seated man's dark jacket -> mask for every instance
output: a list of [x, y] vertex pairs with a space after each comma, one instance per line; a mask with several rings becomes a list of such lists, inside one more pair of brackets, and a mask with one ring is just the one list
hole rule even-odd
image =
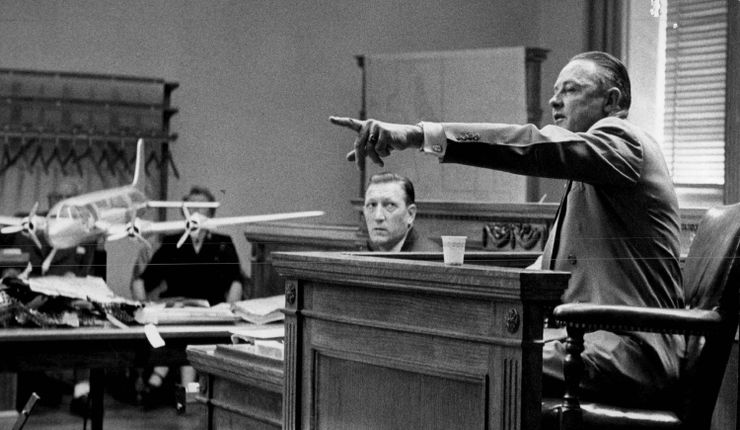
[[[416, 229], [413, 226], [409, 231], [399, 252], [439, 252], [442, 250], [440, 245], [420, 235]], [[373, 251], [378, 251], [378, 249], [369, 242], [366, 245], [368, 250]]]
[[234, 281], [245, 282], [237, 253], [230, 236], [208, 232], [205, 237], [199, 253], [195, 252], [192, 240], [189, 236], [180, 248], [175, 247], [181, 235], [170, 235], [163, 237], [161, 246], [155, 253], [141, 276], [147, 291], [151, 291], [160, 285], [162, 281], [166, 282], [167, 290], [161, 293], [160, 297], [181, 297], [205, 299], [212, 305], [224, 302], [226, 294]]

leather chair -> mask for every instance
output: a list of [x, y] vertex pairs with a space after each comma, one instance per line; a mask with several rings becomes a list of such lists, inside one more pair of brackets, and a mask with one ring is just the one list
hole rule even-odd
[[[583, 303], [559, 305], [554, 312], [554, 318], [567, 327], [565, 367], [565, 393], [562, 399], [543, 399], [543, 428], [564, 430], [607, 429], [671, 429], [698, 430], [709, 429], [715, 404], [738, 326], [738, 290], [740, 286], [740, 204], [710, 209], [702, 219], [690, 248], [684, 268], [685, 309], [662, 309], [620, 306], [595, 305]], [[583, 367], [580, 353], [583, 349], [583, 334], [592, 330], [629, 331], [682, 334], [686, 339], [686, 349], [679, 381], [680, 388], [671, 406], [660, 409], [639, 409], [600, 403], [579, 398], [578, 389]]]

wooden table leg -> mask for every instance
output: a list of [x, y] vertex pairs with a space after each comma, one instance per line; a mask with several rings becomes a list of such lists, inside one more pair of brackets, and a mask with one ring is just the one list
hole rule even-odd
[[104, 369], [90, 369], [90, 398], [91, 430], [103, 430], [104, 403], [104, 393], [105, 373]]
[[13, 422], [17, 419], [18, 413], [16, 409], [17, 395], [17, 377], [15, 373], [4, 373], [0, 373], [0, 428], [10, 428]]

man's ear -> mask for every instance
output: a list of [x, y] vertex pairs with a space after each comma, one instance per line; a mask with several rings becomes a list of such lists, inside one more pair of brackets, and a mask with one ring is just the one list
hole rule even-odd
[[621, 92], [617, 87], [612, 87], [606, 91], [605, 101], [604, 106], [604, 112], [608, 115], [610, 115], [621, 110], [620, 103], [622, 96]]
[[409, 214], [409, 227], [412, 225], [415, 219], [417, 208], [415, 204], [412, 204], [407, 207], [407, 210]]

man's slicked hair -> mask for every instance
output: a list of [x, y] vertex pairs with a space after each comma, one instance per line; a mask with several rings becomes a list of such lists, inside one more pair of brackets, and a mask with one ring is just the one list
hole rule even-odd
[[570, 61], [579, 60], [585, 60], [590, 61], [597, 65], [603, 72], [599, 80], [604, 90], [615, 86], [621, 93], [621, 97], [619, 101], [619, 106], [626, 115], [631, 105], [631, 85], [629, 75], [625, 66], [619, 59], [608, 53], [599, 51], [590, 51], [575, 55]]
[[395, 173], [387, 172], [383, 172], [371, 176], [368, 182], [368, 187], [373, 184], [394, 183], [400, 184], [405, 196], [404, 200], [407, 206], [415, 203], [415, 193], [413, 183], [406, 177]]

